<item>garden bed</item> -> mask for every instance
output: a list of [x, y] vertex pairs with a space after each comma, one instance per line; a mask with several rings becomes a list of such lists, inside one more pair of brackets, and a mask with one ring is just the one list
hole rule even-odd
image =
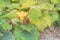
[[48, 29], [44, 30], [41, 34], [41, 39], [39, 40], [60, 40], [60, 29], [52, 26], [53, 27], [51, 27]]

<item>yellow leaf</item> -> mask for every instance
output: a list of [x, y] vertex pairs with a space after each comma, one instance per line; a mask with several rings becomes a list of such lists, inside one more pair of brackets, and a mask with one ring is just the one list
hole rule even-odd
[[43, 15], [42, 20], [41, 18], [39, 22], [38, 20], [35, 24], [37, 26], [38, 30], [42, 31], [46, 28], [51, 26], [52, 21], [50, 20], [52, 20], [49, 14], [44, 14], [44, 17]]
[[46, 14], [44, 17], [45, 22], [49, 28], [50, 25], [51, 26], [52, 19], [51, 19], [50, 15]]

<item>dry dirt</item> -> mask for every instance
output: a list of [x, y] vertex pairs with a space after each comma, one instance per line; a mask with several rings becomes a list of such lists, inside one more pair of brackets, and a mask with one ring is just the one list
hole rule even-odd
[[48, 29], [48, 28], [44, 30], [41, 34], [41, 36], [40, 40], [60, 40], [60, 29], [53, 26], [51, 27]]

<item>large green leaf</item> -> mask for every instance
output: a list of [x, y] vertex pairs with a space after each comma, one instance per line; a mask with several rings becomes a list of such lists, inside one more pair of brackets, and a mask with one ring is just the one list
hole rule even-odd
[[15, 40], [15, 38], [11, 32], [7, 32], [2, 34], [4, 35], [0, 37], [0, 40]]
[[30, 32], [33, 30], [34, 30], [35, 26], [32, 24], [28, 24], [30, 25], [21, 25], [21, 27], [22, 29], [27, 31]]
[[[41, 12], [38, 8], [32, 7], [30, 10], [30, 14], [29, 15], [31, 23], [35, 24], [37, 26], [38, 30], [43, 31], [46, 27], [51, 26], [51, 18], [48, 11], [46, 11], [42, 13]], [[48, 19], [47, 20], [47, 18], [48, 18]]]
[[39, 17], [42, 15], [40, 9], [37, 7], [35, 6], [31, 8], [29, 12], [29, 16], [31, 23], [35, 23], [40, 21]]
[[40, 36], [39, 31], [38, 33], [38, 29], [37, 31], [36, 29], [31, 31], [31, 32], [24, 31], [23, 29], [19, 28], [15, 28], [14, 32], [16, 39], [17, 40], [39, 40]]
[[[51, 20], [52, 22], [50, 15], [47, 13], [45, 14], [41, 17], [40, 21], [39, 21], [36, 23], [35, 23], [39, 31], [42, 31], [47, 27], [51, 26]], [[47, 20], [47, 18], [48, 18], [48, 19]]]

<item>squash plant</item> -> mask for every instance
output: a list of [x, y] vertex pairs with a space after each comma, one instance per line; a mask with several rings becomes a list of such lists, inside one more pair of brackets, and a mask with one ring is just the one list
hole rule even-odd
[[59, 16], [58, 15], [58, 11], [57, 13], [58, 8], [54, 5], [58, 5], [56, 4], [60, 1], [58, 0], [0, 0], [0, 40], [39, 40], [40, 36], [40, 32], [44, 30], [44, 29], [48, 27], [49, 28], [54, 22], [58, 20]]

